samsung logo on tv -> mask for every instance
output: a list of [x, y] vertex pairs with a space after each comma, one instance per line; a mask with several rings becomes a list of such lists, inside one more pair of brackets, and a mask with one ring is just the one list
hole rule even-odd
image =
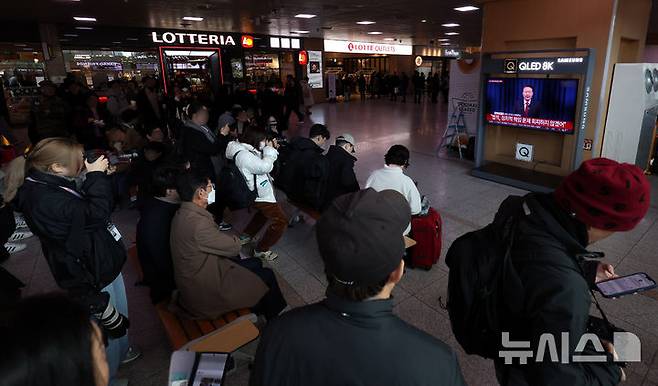
[[558, 58], [557, 61], [559, 63], [582, 63], [584, 62], [584, 58], [582, 57], [571, 57], [567, 58]]

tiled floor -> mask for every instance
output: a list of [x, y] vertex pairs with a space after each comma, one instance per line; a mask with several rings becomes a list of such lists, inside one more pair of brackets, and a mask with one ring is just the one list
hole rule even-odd
[[[435, 151], [446, 123], [446, 108], [431, 105], [397, 104], [382, 100], [344, 104], [325, 104], [314, 107], [313, 121], [327, 124], [334, 136], [348, 131], [357, 138], [357, 175], [362, 184], [371, 171], [383, 165], [383, 156], [388, 147], [395, 143], [407, 145], [412, 150], [411, 167], [408, 173], [416, 180], [422, 193], [427, 194], [444, 219], [443, 255], [452, 241], [462, 234], [488, 223], [502, 200], [510, 194], [523, 194], [520, 190], [474, 178], [469, 175], [470, 164], [442, 156], [437, 158]], [[465, 355], [453, 338], [447, 313], [441, 306], [440, 298], [446, 299], [447, 271], [442, 255], [441, 262], [430, 271], [409, 270], [395, 291], [396, 313], [410, 323], [445, 341], [457, 351], [466, 381], [471, 385], [493, 385], [496, 381], [491, 363], [482, 359]], [[309, 222], [290, 229], [275, 249], [281, 257], [270, 265], [279, 274], [284, 295], [293, 307], [322, 299], [326, 282], [323, 273], [323, 267], [315, 243], [313, 224]], [[121, 375], [130, 378], [132, 386], [166, 385], [169, 352], [168, 343], [144, 288], [134, 287], [135, 276], [132, 268], [128, 263], [124, 270], [129, 296], [132, 340], [142, 348], [145, 357], [121, 370]], [[643, 342], [643, 362], [630, 367], [628, 385], [658, 385], [658, 302], [655, 297], [635, 296], [602, 302], [615, 324], [637, 334]], [[658, 199], [654, 193], [650, 213], [635, 231], [611, 237], [593, 248], [605, 251], [619, 273], [646, 272], [658, 279], [658, 265], [655, 260], [658, 247]], [[53, 282], [37, 242], [31, 241], [28, 250], [13, 257], [4, 265], [28, 284], [27, 295], [53, 288]], [[136, 213], [131, 211], [117, 212], [115, 218], [129, 242], [133, 242]], [[243, 368], [227, 378], [227, 385], [247, 385], [248, 371]], [[238, 212], [233, 221], [238, 229], [244, 223], [246, 215]], [[300, 131], [305, 132], [312, 122], [308, 120]], [[658, 177], [652, 177], [653, 186], [658, 188]]]

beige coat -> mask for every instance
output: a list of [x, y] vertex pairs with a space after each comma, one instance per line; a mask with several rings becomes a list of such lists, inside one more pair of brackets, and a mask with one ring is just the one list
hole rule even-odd
[[237, 256], [241, 248], [238, 238], [227, 233], [220, 232], [211, 215], [208, 211], [190, 202], [184, 202], [172, 221], [170, 241], [174, 268], [175, 279], [179, 292], [179, 306], [192, 318], [214, 319], [230, 311], [256, 305], [269, 289], [257, 275], [235, 263], [227, 257]]

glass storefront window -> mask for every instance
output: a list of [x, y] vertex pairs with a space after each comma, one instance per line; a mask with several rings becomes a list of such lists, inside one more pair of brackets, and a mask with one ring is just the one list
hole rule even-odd
[[95, 88], [99, 87], [104, 83], [114, 79], [140, 79], [145, 76], [151, 76], [159, 74], [159, 62], [157, 54], [153, 52], [109, 51], [93, 50], [63, 50], [63, 53], [67, 72], [79, 73], [81, 78], [85, 80], [88, 86]]
[[250, 53], [245, 56], [246, 79], [249, 88], [254, 88], [258, 82], [267, 82], [272, 80], [277, 81], [281, 79], [281, 73], [280, 62], [278, 53]]

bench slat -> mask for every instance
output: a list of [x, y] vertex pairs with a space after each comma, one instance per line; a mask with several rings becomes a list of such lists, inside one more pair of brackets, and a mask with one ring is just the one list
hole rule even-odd
[[196, 339], [203, 335], [202, 332], [196, 322], [192, 320], [181, 318], [179, 316], [178, 320], [188, 339], [188, 341]]
[[198, 320], [196, 322], [199, 328], [202, 332], [204, 335], [209, 333], [215, 331], [216, 329], [209, 320]]
[[167, 302], [163, 302], [156, 305], [156, 310], [171, 344], [174, 350], [177, 350], [189, 341], [176, 316], [167, 309]]

